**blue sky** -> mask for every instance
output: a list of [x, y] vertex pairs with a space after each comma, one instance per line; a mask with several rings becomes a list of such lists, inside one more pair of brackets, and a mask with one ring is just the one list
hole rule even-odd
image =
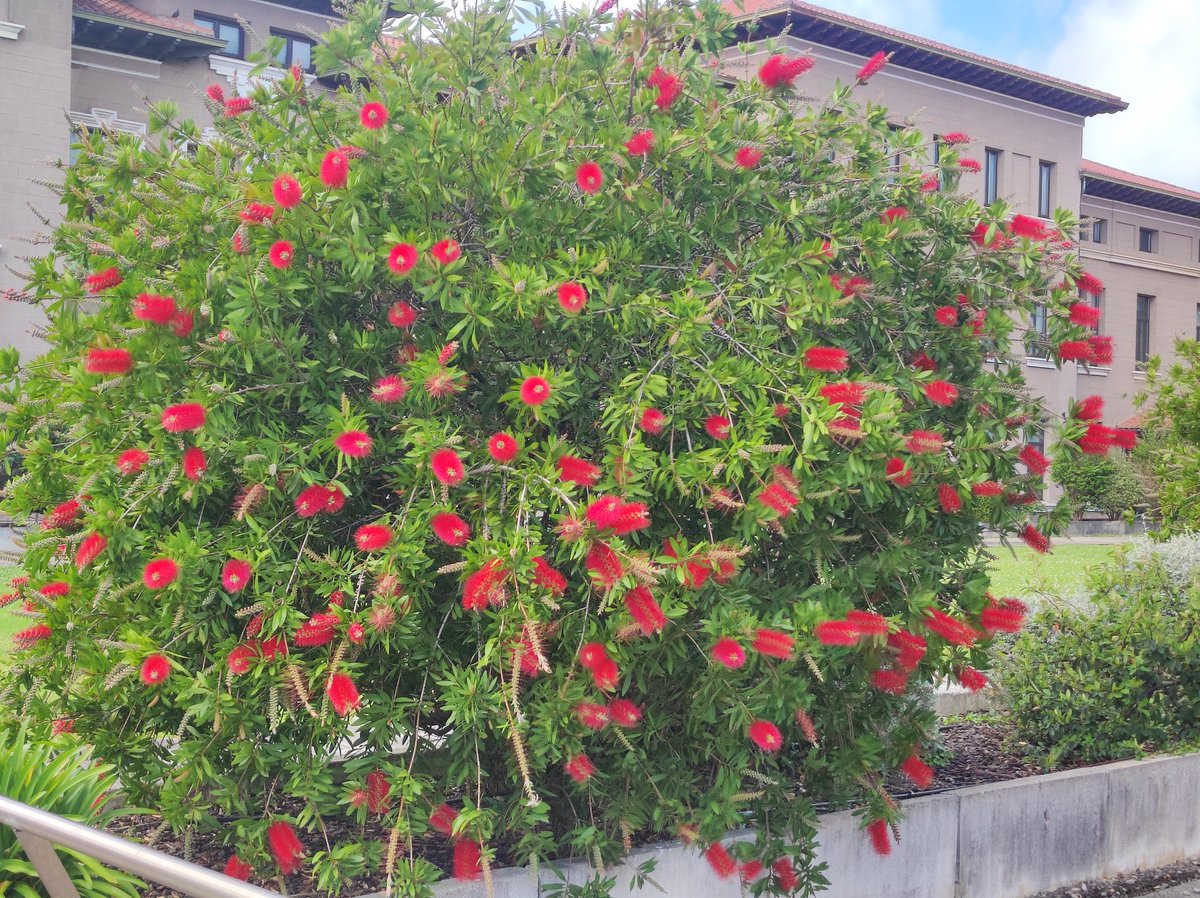
[[1131, 104], [1126, 112], [1090, 118], [1085, 128], [1085, 158], [1200, 191], [1200, 72], [1194, 61], [1200, 53], [1200, 0], [923, 0], [811, 0], [827, 7], [1115, 94]]

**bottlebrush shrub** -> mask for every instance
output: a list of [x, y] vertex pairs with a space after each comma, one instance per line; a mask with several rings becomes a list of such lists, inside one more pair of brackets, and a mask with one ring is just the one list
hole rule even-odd
[[[878, 774], [910, 759], [932, 722], [914, 687], [945, 675], [981, 685], [989, 636], [979, 619], [990, 602], [978, 523], [1043, 544], [1067, 508], [1031, 527], [1027, 514], [1041, 476], [1018, 462], [1024, 428], [1044, 425], [1012, 355], [1033, 302], [1047, 304], [1054, 341], [1085, 340], [1090, 331], [1068, 319], [1081, 269], [1062, 239], [1076, 223], [1011, 232], [1000, 204], [986, 210], [954, 194], [955, 152], [941, 155], [941, 191], [925, 191], [918, 133], [892, 134], [883, 108], [857, 105], [848, 86], [811, 112], [797, 102], [805, 65], [784, 64], [727, 90], [714, 64], [733, 29], [715, 5], [647, 7], [637, 18], [579, 14], [513, 50], [503, 10], [459, 22], [420, 1], [395, 40], [381, 40], [382, 3], [361, 2], [318, 55], [351, 86], [331, 96], [292, 77], [258, 87], [232, 117], [213, 99], [214, 140], [157, 105], [151, 140], [88, 135], [63, 192], [67, 217], [32, 285], [51, 318], [49, 355], [8, 382], [6, 435], [19, 438], [26, 471], [6, 506], [21, 519], [76, 502], [31, 537], [23, 562], [45, 633], [13, 658], [6, 680], [35, 719], [67, 719], [118, 769], [125, 788], [175, 826], [218, 829], [257, 877], [295, 866], [334, 882], [321, 824], [340, 815], [382, 821], [392, 836], [361, 854], [416, 891], [436, 874], [413, 850], [448, 803], [460, 875], [487, 875], [500, 838], [518, 860], [573, 853], [609, 864], [636, 838], [681, 834], [706, 851], [727, 830], [754, 822], [758, 835], [730, 852], [769, 889], [813, 889], [813, 798], [858, 797], [877, 843], [897, 814]], [[129, 350], [128, 374], [87, 373], [86, 356], [96, 346]], [[141, 295], [172, 298], [166, 324], [137, 318]], [[75, 553], [92, 532], [107, 541], [84, 565]], [[1073, 452], [1086, 423], [1070, 421], [1061, 452]], [[745, 146], [762, 152], [754, 167], [736, 162]], [[270, 258], [281, 240], [290, 245], [286, 267]], [[43, 597], [36, 588], [60, 580], [66, 593]], [[960, 323], [935, 319], [946, 305], [960, 309]], [[286, 187], [287, 209], [271, 204], [281, 177]]]

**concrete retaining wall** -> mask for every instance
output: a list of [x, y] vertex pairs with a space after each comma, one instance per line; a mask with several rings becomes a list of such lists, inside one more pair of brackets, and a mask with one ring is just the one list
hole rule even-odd
[[[1195, 754], [1116, 763], [905, 800], [900, 842], [887, 858], [875, 856], [856, 818], [847, 811], [821, 817], [819, 858], [828, 865], [829, 898], [1021, 898], [1071, 884], [1159, 866], [1200, 855], [1200, 755]], [[718, 880], [696, 851], [667, 843], [635, 851], [621, 867], [608, 872], [617, 879], [616, 898], [662, 895], [652, 887], [632, 892], [628, 887], [635, 868], [651, 857], [658, 863], [652, 876], [670, 898], [738, 898], [743, 894], [736, 880]], [[535, 875], [524, 869], [500, 870], [494, 876], [494, 898], [534, 898], [561, 879], [545, 866]], [[483, 884], [446, 882], [434, 889], [439, 898], [485, 898]], [[573, 862], [558, 867], [571, 883], [581, 884], [593, 873], [585, 864]], [[752, 837], [745, 832], [730, 834], [729, 842]]]

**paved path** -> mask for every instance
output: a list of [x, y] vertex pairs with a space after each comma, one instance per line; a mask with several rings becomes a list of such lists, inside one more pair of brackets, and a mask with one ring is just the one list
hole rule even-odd
[[1194, 880], [1194, 881], [1170, 887], [1170, 888], [1144, 893], [1148, 896], [1155, 896], [1155, 898], [1195, 898], [1200, 895], [1200, 880]]
[[[0, 551], [20, 551], [13, 539], [13, 530], [9, 527], [0, 527]], [[5, 566], [1, 562], [0, 566]]]
[[[1059, 536], [1051, 538], [1053, 546], [1070, 545], [1118, 545], [1127, 543], [1138, 537], [1127, 535], [1106, 535], [1102, 536], [1079, 536], [1073, 537]], [[984, 544], [991, 547], [1000, 546], [999, 538], [989, 534], [984, 537]], [[1020, 537], [1013, 536], [1009, 541], [1014, 545], [1021, 545]]]

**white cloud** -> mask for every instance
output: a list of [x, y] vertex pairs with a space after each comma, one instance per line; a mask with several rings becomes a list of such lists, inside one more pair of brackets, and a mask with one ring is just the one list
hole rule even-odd
[[1200, 79], [1193, 64], [1200, 43], [1200, 3], [1157, 0], [1074, 0], [1064, 15], [1065, 33], [1045, 62], [1045, 71], [1117, 95], [1129, 103], [1127, 111], [1089, 118], [1084, 130], [1084, 153], [1089, 159], [1192, 189], [1200, 189]]
[[939, 0], [813, 0], [819, 4], [862, 19], [915, 34], [932, 36], [944, 31], [945, 27], [938, 10]]

